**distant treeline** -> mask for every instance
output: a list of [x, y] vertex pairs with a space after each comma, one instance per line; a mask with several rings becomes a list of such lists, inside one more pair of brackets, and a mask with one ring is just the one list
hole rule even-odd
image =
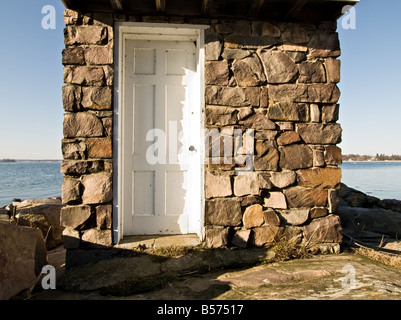
[[343, 160], [346, 161], [401, 161], [401, 155], [394, 155], [376, 154], [375, 156], [369, 155], [347, 154], [349, 155], [343, 155]]

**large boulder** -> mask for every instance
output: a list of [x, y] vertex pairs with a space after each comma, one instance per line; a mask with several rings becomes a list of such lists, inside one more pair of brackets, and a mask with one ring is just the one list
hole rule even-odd
[[0, 223], [0, 300], [4, 300], [9, 299], [22, 291], [31, 287], [35, 284], [43, 266], [47, 264], [47, 255], [45, 243], [42, 233], [39, 229], [14, 225], [11, 223]]
[[60, 211], [64, 206], [62, 203], [60, 198], [45, 198], [41, 199], [31, 199], [21, 202], [16, 209], [16, 217], [18, 225], [38, 228], [41, 231], [46, 242], [46, 247], [48, 251], [62, 244], [62, 233], [64, 229], [60, 224]]

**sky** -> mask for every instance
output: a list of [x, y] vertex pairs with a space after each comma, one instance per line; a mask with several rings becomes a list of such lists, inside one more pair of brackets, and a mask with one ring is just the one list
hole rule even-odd
[[[61, 53], [64, 47], [63, 36], [64, 23], [63, 18], [64, 6], [60, 0], [16, 0], [10, 1], [0, 0], [0, 100], [0, 158], [27, 159], [62, 159], [61, 150], [63, 112], [61, 90], [63, 83]], [[340, 145], [344, 154], [401, 154], [401, 102], [397, 94], [401, 91], [401, 0], [361, 0], [355, 8], [355, 29], [344, 28], [342, 18], [337, 22], [341, 45], [342, 77], [339, 86], [341, 93], [339, 122], [343, 129], [343, 141]], [[55, 6], [56, 12], [56, 22], [55, 29], [43, 29], [42, 22], [49, 12], [42, 13], [42, 8], [47, 5]]]

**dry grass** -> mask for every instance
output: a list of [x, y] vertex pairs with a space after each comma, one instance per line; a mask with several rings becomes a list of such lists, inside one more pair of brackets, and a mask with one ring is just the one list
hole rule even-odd
[[355, 250], [355, 252], [372, 260], [376, 261], [385, 265], [393, 267], [398, 269], [401, 270], [401, 256], [397, 256], [385, 254], [372, 250], [363, 248], [359, 248]]
[[275, 253], [274, 261], [284, 261], [296, 259], [301, 259], [310, 258], [312, 255], [307, 245], [303, 244], [294, 243], [294, 241], [290, 241], [286, 239], [282, 239], [275, 243], [271, 250]]

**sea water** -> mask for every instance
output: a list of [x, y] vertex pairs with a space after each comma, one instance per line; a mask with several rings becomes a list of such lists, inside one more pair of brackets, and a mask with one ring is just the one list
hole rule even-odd
[[18, 161], [16, 162], [0, 162], [0, 206], [10, 204], [13, 198], [18, 198], [22, 200], [29, 199], [34, 199], [50, 197], [60, 197], [62, 188], [63, 176], [60, 172], [61, 161]]

